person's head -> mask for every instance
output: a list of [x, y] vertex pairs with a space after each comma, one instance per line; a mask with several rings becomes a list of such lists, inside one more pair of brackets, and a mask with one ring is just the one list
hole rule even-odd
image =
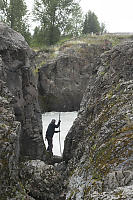
[[56, 120], [55, 119], [51, 119], [53, 120], [50, 122], [55, 124]]

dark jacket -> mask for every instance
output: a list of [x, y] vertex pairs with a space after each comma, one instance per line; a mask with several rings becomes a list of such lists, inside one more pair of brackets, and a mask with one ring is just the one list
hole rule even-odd
[[55, 131], [55, 128], [58, 128], [60, 126], [60, 122], [59, 120], [57, 126], [56, 124], [51, 122], [48, 126], [46, 133], [46, 138], [50, 137], [51, 139], [53, 137], [54, 133], [58, 133], [60, 131]]

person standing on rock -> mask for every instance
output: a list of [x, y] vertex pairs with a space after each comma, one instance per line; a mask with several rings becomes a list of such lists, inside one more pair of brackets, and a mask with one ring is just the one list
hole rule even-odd
[[52, 150], [53, 146], [53, 139], [54, 133], [58, 133], [60, 131], [55, 131], [55, 128], [58, 128], [60, 126], [60, 122], [62, 121], [59, 120], [57, 125], [55, 124], [56, 120], [54, 119], [53, 118], [50, 124], [49, 123], [46, 133], [46, 137], [44, 138], [46, 138], [48, 142], [48, 146], [47, 151], [51, 153], [52, 154], [53, 154]]

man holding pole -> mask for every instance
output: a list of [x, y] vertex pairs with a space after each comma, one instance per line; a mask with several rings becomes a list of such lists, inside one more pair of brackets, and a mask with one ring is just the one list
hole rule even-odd
[[59, 130], [60, 131], [55, 131], [55, 127], [56, 128], [60, 127], [60, 121], [61, 123], [60, 118], [57, 125], [55, 124], [56, 120], [54, 119], [53, 118], [50, 124], [49, 123], [46, 133], [46, 138], [48, 142], [48, 146], [47, 151], [48, 151], [52, 154], [53, 154], [52, 150], [53, 146], [53, 139], [54, 133], [57, 133], [61, 131]]

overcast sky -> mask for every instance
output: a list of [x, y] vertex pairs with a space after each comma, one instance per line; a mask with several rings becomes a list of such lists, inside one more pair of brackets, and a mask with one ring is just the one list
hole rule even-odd
[[106, 23], [105, 24], [106, 26], [108, 31], [111, 32], [133, 32], [133, 0], [81, 0], [81, 2], [80, 4], [84, 12], [86, 12], [89, 10], [94, 11], [97, 16], [100, 22]]
[[[85, 13], [89, 10], [93, 11], [97, 16], [100, 23], [102, 22], [105, 23], [107, 31], [110, 32], [133, 32], [133, 0], [81, 0], [80, 4], [83, 11], [83, 13]], [[28, 7], [32, 8], [32, 2], [34, 2], [34, 0], [26, 0], [26, 2], [29, 6]]]

